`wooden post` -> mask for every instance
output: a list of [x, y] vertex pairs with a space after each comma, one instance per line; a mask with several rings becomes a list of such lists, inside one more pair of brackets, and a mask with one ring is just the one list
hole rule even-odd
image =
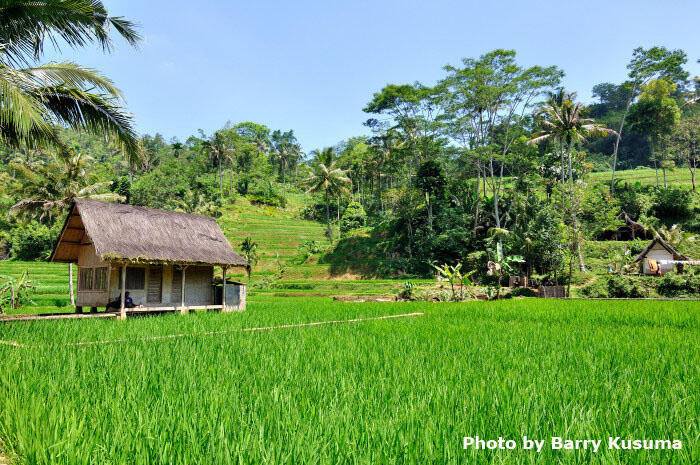
[[71, 261], [69, 264], [69, 290], [70, 302], [72, 306], [75, 306], [74, 290], [73, 279], [73, 264]]
[[223, 280], [222, 285], [222, 312], [227, 312], [228, 310], [226, 306], [226, 285], [227, 267], [223, 266], [225, 267], [222, 267], [222, 276]]
[[184, 315], [185, 314], [187, 313], [187, 309], [185, 305], [185, 282], [186, 266], [183, 266], [182, 269], [181, 290], [181, 304], [180, 313]]
[[125, 298], [126, 288], [126, 271], [127, 267], [126, 264], [123, 264], [121, 270], [121, 293], [120, 300], [121, 298], [120, 307], [120, 319], [125, 320], [126, 318]]

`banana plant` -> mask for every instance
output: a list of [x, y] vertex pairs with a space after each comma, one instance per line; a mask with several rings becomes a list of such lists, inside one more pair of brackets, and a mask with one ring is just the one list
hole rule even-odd
[[14, 278], [10, 276], [0, 276], [0, 314], [4, 314], [6, 309], [16, 310], [27, 304], [33, 304], [30, 297], [35, 288], [28, 276], [27, 271], [24, 271], [19, 278]]
[[[462, 301], [468, 296], [472, 298], [474, 294], [472, 290], [474, 286], [474, 284], [470, 277], [476, 270], [465, 273], [460, 272], [463, 264], [459, 263], [456, 265], [452, 266], [445, 264], [441, 266], [432, 265], [443, 278], [447, 279], [451, 287], [452, 297], [452, 301]], [[459, 285], [459, 290], [454, 289], [456, 285]]]
[[500, 284], [502, 276], [506, 273], [512, 273], [514, 269], [513, 264], [518, 263], [524, 263], [525, 261], [523, 257], [519, 255], [510, 255], [506, 256], [503, 251], [503, 247], [499, 241], [496, 245], [496, 253], [495, 260], [487, 262], [487, 274], [490, 276], [497, 276], [498, 280], [496, 295], [496, 301], [500, 298], [501, 285]]

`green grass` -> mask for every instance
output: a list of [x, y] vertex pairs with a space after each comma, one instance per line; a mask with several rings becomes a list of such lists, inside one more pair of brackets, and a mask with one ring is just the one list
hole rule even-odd
[[[273, 464], [294, 463], [343, 463], [644, 464], [688, 464], [700, 462], [700, 403], [697, 387], [700, 382], [700, 302], [607, 302], [519, 300], [494, 303], [443, 304], [345, 304], [323, 299], [278, 299], [261, 296], [253, 298], [248, 311], [241, 314], [203, 314], [110, 321], [59, 321], [0, 325], [0, 338], [36, 345], [193, 332], [424, 311], [424, 317], [324, 326], [122, 343], [78, 348], [20, 349], [0, 346], [3, 368], [0, 372], [0, 433], [7, 451], [32, 464], [107, 463]], [[462, 437], [475, 435], [485, 438], [601, 438], [670, 438], [684, 441], [681, 451], [608, 451], [592, 452], [462, 451]]]
[[[643, 185], [656, 185], [656, 173], [654, 169], [650, 168], [639, 168], [641, 169], [624, 170], [616, 171], [615, 179], [632, 184], [639, 182]], [[672, 171], [667, 171], [666, 178], [668, 185], [682, 185], [687, 187], [691, 187], [691, 176], [689, 170], [684, 167], [679, 167]], [[596, 172], [588, 174], [588, 180], [595, 182], [605, 182], [609, 183], [612, 175], [612, 171], [605, 171], [603, 172]], [[659, 169], [659, 184], [663, 186], [663, 173]]]

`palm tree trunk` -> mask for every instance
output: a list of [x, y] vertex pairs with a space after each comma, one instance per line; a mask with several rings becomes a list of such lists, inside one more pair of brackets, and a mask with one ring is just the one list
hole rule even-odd
[[283, 184], [283, 195], [285, 203], [285, 207], [286, 205], [287, 197], [286, 180], [284, 168], [282, 172]]
[[560, 140], [560, 163], [561, 179], [561, 183], [564, 184], [565, 180], [565, 170], [564, 149], [563, 144]]
[[223, 175], [221, 162], [221, 158], [219, 156], [218, 161], [218, 166], [220, 185], [220, 195], [222, 199], [223, 197]]
[[568, 176], [570, 181], [573, 182], [572, 160], [572, 145], [571, 141], [567, 141], [567, 148], [568, 168]]
[[341, 233], [340, 214], [340, 195], [338, 195], [337, 204], [337, 214], [338, 234], [338, 239], [339, 241], [341, 237]]
[[331, 245], [333, 245], [333, 237], [330, 219], [329, 202], [328, 195], [328, 191], [326, 188], [325, 195], [326, 216], [327, 220], [327, 232], [329, 239]]

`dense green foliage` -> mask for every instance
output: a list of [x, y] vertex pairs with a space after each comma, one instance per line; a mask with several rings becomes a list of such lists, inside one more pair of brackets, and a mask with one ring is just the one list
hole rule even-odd
[[[514, 50], [496, 50], [445, 68], [445, 75], [433, 87], [423, 84], [389, 85], [374, 94], [365, 108], [370, 135], [351, 138], [332, 147], [304, 154], [292, 131], [272, 130], [255, 122], [229, 123], [209, 136], [201, 132], [183, 142], [145, 134], [139, 142], [144, 154], [137, 163], [125, 163], [118, 144], [64, 129], [60, 137], [71, 150], [60, 154], [24, 149], [0, 148], [0, 250], [12, 258], [26, 260], [46, 258], [71, 198], [87, 196], [217, 217], [226, 230], [232, 204], [256, 205], [270, 218], [293, 216], [325, 223], [325, 237], [301, 237], [292, 248], [283, 243], [266, 251], [265, 267], [307, 266], [310, 262], [331, 265], [333, 275], [347, 271], [366, 276], [427, 277], [434, 273], [433, 264], [463, 264], [478, 280], [487, 281], [487, 262], [495, 260], [499, 243], [505, 254], [525, 258], [511, 272], [535, 275], [549, 282], [565, 282], [572, 271], [589, 271], [582, 243], [615, 237], [622, 211], [647, 228], [649, 238], [655, 230], [677, 224], [685, 231], [700, 232], [694, 176], [700, 142], [691, 122], [697, 118], [698, 100], [684, 70], [685, 53], [657, 47], [635, 50], [630, 65], [630, 82], [599, 85], [593, 89], [602, 102], [587, 107], [559, 87], [563, 71], [553, 66], [520, 67]], [[605, 160], [615, 146], [616, 167], [656, 167], [650, 177], [648, 169], [638, 176], [617, 171], [612, 185]], [[300, 242], [328, 240], [333, 247], [314, 253], [299, 253]], [[234, 245], [249, 236], [257, 242], [255, 235], [230, 235]], [[364, 261], [361, 265], [342, 266], [343, 260]]]
[[[30, 463], [155, 463], [174, 457], [188, 463], [471, 463], [475, 462], [541, 464], [570, 463], [695, 463], [700, 459], [697, 441], [700, 408], [695, 390], [698, 382], [700, 310], [694, 302], [570, 302], [522, 300], [465, 304], [344, 304], [322, 299], [268, 299], [252, 300], [245, 314], [204, 314], [135, 319], [119, 325], [105, 320], [0, 325], [0, 339], [41, 346], [51, 345], [51, 349], [0, 347], [4, 368], [0, 373], [0, 428], [6, 449]], [[598, 451], [471, 451], [462, 449], [462, 437], [472, 436], [508, 438], [566, 436], [573, 438], [671, 438], [683, 441], [683, 450]], [[202, 335], [208, 331], [231, 331], [241, 328], [416, 312], [426, 312], [424, 317], [255, 332]], [[130, 342], [82, 347], [61, 347], [63, 343], [123, 339]], [[181, 338], [150, 341], [139, 339], [168, 334], [192, 334]]]

